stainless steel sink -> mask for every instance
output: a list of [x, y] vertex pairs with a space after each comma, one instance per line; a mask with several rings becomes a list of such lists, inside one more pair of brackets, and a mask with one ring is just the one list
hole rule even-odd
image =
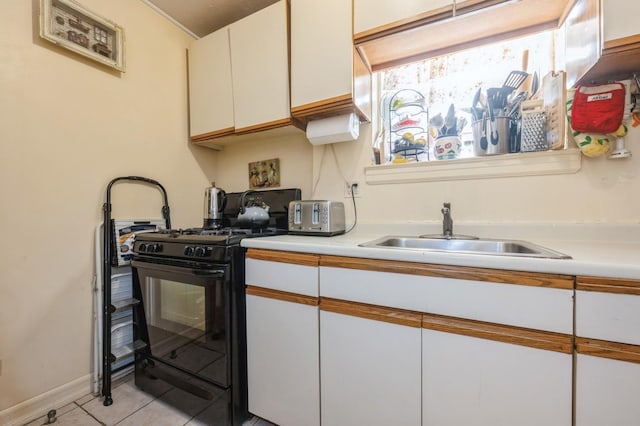
[[397, 236], [386, 236], [375, 240], [360, 244], [361, 247], [388, 248], [419, 250], [472, 254], [526, 257], [558, 259], [570, 259], [571, 257], [565, 254], [537, 245], [528, 242], [516, 240], [482, 239], [436, 239], [415, 237]]

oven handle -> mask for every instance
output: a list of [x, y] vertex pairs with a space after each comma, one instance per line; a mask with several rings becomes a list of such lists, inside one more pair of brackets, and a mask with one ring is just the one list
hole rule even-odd
[[192, 274], [201, 277], [205, 277], [224, 278], [226, 274], [226, 267], [217, 267], [212, 265], [213, 269], [199, 269], [188, 266], [177, 266], [164, 264], [144, 262], [133, 260], [131, 262], [132, 267], [141, 269], [154, 270], [173, 272], [184, 274]]

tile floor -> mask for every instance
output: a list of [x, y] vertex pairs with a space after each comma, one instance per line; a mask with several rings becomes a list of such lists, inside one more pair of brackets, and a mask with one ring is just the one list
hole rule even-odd
[[[186, 414], [178, 411], [163, 401], [162, 397], [156, 398], [143, 392], [135, 387], [132, 374], [124, 378], [119, 384], [115, 384], [112, 393], [114, 403], [106, 408], [102, 403], [102, 399], [89, 394], [65, 406], [56, 409], [56, 426], [196, 426], [212, 426], [199, 419], [197, 415]], [[243, 426], [276, 426], [271, 423], [257, 417], [253, 418], [245, 422]], [[40, 426], [47, 423], [47, 416], [43, 415], [24, 426]]]

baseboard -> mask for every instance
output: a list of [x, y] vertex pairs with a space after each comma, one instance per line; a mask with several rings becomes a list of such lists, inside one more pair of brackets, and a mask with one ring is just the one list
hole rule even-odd
[[58, 387], [8, 408], [0, 411], [0, 425], [7, 426], [20, 426], [38, 417], [43, 416], [51, 409], [57, 409], [74, 401], [90, 393], [91, 391], [91, 374], [84, 376]]

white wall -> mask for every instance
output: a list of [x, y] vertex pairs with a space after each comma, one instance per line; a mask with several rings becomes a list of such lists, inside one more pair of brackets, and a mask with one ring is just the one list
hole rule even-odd
[[582, 169], [575, 174], [395, 184], [366, 185], [363, 167], [371, 165], [371, 124], [362, 124], [358, 141], [312, 147], [306, 140], [276, 140], [268, 144], [252, 143], [226, 147], [219, 155], [218, 182], [236, 190], [244, 190], [247, 185], [247, 162], [278, 156], [281, 160], [282, 175], [289, 177], [284, 186], [298, 186], [303, 189], [302, 198], [331, 199], [345, 202], [348, 224], [353, 222], [353, 210], [350, 199], [344, 198], [344, 181], [358, 181], [362, 198], [356, 198], [359, 223], [396, 223], [441, 221], [440, 210], [443, 202], [451, 202], [455, 221], [474, 222], [620, 223], [625, 224], [640, 224], [640, 127], [634, 128], [630, 126], [625, 145], [634, 155], [628, 159], [609, 160], [605, 157], [592, 158], [582, 157]]
[[[124, 27], [126, 40], [126, 74], [118, 72], [58, 47], [39, 37], [38, 0], [3, 0], [0, 16], [0, 225], [2, 232], [0, 251], [0, 411], [89, 374], [92, 356], [92, 323], [93, 231], [101, 218], [106, 186], [112, 178], [123, 175], [142, 175], [160, 181], [168, 191], [174, 227], [198, 226], [202, 220], [202, 192], [213, 178], [216, 156], [211, 150], [189, 146], [187, 125], [186, 52], [190, 38], [139, 0], [82, 0], [83, 6]], [[161, 197], [154, 188], [139, 185], [117, 184], [113, 191], [113, 217], [160, 217]]]
[[[371, 164], [370, 126], [366, 126], [359, 141], [335, 144], [335, 149], [343, 173], [338, 172], [334, 159], [328, 150], [323, 166], [319, 169], [319, 160], [323, 147], [315, 147], [314, 152], [314, 173], [320, 173], [320, 180], [315, 197], [344, 200], [347, 208], [352, 209], [344, 197], [342, 173], [349, 180], [359, 180], [362, 198], [356, 199], [360, 223], [441, 221], [440, 209], [443, 202], [451, 202], [454, 220], [459, 221], [484, 222], [548, 222], [619, 223], [640, 224], [640, 128], [630, 128], [625, 145], [634, 155], [629, 159], [609, 160], [604, 157], [594, 158], [582, 157], [582, 169], [575, 174], [544, 176], [464, 180], [402, 184], [364, 185], [364, 167]], [[348, 223], [351, 216], [347, 213]]]
[[218, 165], [216, 171], [217, 178], [216, 185], [228, 192], [246, 191], [249, 187], [249, 176], [248, 163], [275, 158], [280, 158], [281, 180], [280, 188], [302, 188], [303, 197], [308, 197], [310, 192], [312, 176], [312, 159], [313, 153], [312, 146], [305, 137], [304, 132], [300, 131], [299, 135], [282, 138], [274, 137], [264, 139], [258, 136], [253, 139], [227, 145], [218, 154]]

